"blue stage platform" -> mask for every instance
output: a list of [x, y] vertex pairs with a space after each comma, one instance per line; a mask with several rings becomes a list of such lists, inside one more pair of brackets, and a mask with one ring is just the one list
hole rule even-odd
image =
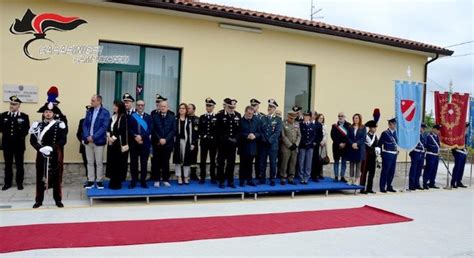
[[345, 190], [351, 190], [355, 193], [364, 187], [357, 185], [352, 185], [340, 182], [333, 182], [333, 178], [326, 178], [317, 182], [310, 181], [307, 185], [300, 184], [292, 185], [289, 184], [281, 185], [278, 179], [275, 186], [270, 186], [267, 179], [267, 185], [247, 186], [242, 187], [238, 186], [239, 180], [235, 179], [236, 188], [227, 187], [223, 189], [219, 188], [217, 184], [212, 184], [209, 180], [204, 184], [200, 184], [196, 181], [191, 181], [189, 185], [178, 185], [176, 181], [171, 181], [171, 187], [166, 187], [162, 186], [158, 188], [153, 187], [153, 182], [147, 182], [149, 188], [142, 188], [138, 185], [133, 189], [128, 189], [129, 182], [124, 182], [122, 189], [114, 190], [108, 188], [108, 181], [104, 181], [105, 189], [99, 190], [96, 188], [85, 190], [92, 206], [94, 199], [141, 198], [145, 198], [148, 204], [151, 197], [193, 196], [196, 202], [198, 196], [215, 195], [240, 195], [243, 200], [246, 194], [251, 195], [256, 199], [258, 194], [281, 193], [290, 193], [293, 198], [294, 194], [300, 192], [326, 192], [326, 196], [330, 191]]

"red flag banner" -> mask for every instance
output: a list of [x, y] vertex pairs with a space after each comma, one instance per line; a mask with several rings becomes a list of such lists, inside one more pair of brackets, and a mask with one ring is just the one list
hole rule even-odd
[[449, 102], [449, 92], [441, 93], [435, 91], [434, 98], [435, 96], [435, 109], [436, 123], [442, 125], [440, 137], [441, 145], [448, 148], [463, 148], [465, 143], [465, 132], [466, 128], [465, 125], [469, 98], [469, 94], [465, 94], [453, 93], [451, 96], [451, 102]]

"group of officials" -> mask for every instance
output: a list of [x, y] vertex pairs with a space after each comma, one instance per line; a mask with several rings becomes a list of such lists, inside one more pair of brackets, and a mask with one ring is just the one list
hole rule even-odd
[[[351, 123], [347, 122], [344, 113], [339, 113], [337, 122], [332, 124], [329, 135], [326, 129], [324, 115], [309, 111], [303, 112], [301, 107], [295, 106], [288, 113], [284, 122], [275, 99], [268, 99], [267, 114], [259, 112], [260, 101], [252, 98], [243, 115], [236, 111], [237, 99], [224, 98], [222, 110], [215, 112], [216, 102], [210, 98], [205, 99], [206, 112], [199, 117], [195, 115], [196, 105], [181, 103], [176, 114], [169, 110], [167, 98], [156, 94], [156, 109], [149, 114], [145, 112], [145, 101], [136, 100], [127, 92], [120, 100], [114, 101], [112, 114], [103, 107], [101, 95], [93, 95], [77, 131], [77, 137], [81, 144], [80, 150], [85, 164], [87, 181], [83, 187], [104, 189], [104, 177], [110, 178], [109, 189], [120, 189], [127, 176], [129, 159], [131, 180], [129, 188], [141, 187], [148, 188], [146, 181], [151, 180], [154, 187], [170, 187], [170, 161], [171, 157], [178, 185], [189, 184], [192, 179], [204, 184], [208, 174], [207, 161], [209, 157], [209, 174], [211, 182], [221, 188], [230, 187], [235, 188], [234, 173], [236, 154], [240, 155], [239, 186], [265, 184], [268, 177], [270, 186], [276, 185], [276, 178], [280, 177], [280, 184], [296, 184], [295, 178], [299, 176], [299, 182], [306, 185], [310, 179], [316, 182], [323, 178], [323, 166], [329, 163], [326, 146], [327, 138], [332, 138], [334, 181], [354, 184], [358, 183], [365, 187], [360, 193], [373, 193], [373, 180], [379, 157], [381, 157], [380, 192], [395, 192], [392, 183], [395, 175], [398, 146], [395, 118], [388, 120], [388, 129], [382, 132], [379, 139], [376, 134], [378, 119], [371, 120], [364, 124], [360, 114], [353, 115]], [[58, 91], [53, 85], [48, 92], [48, 100], [38, 111], [42, 116], [41, 121], [30, 124], [28, 115], [19, 111], [21, 100], [15, 96], [10, 97], [10, 110], [1, 114], [2, 145], [5, 159], [5, 182], [2, 190], [8, 190], [12, 185], [13, 175], [12, 166], [15, 159], [17, 169], [16, 182], [18, 190], [23, 190], [23, 160], [26, 136], [30, 133], [30, 144], [36, 149], [36, 197], [33, 209], [42, 206], [45, 189], [53, 188], [53, 196], [58, 207], [63, 207], [61, 189], [64, 151], [68, 130], [66, 117], [59, 108]], [[409, 190], [438, 188], [435, 184], [440, 152], [439, 130], [441, 126], [436, 124], [427, 135], [424, 131], [426, 126], [422, 125], [419, 144], [410, 153], [411, 160]], [[452, 152], [455, 160], [451, 184], [454, 188], [465, 187], [461, 182], [467, 155], [466, 149], [454, 148]], [[349, 182], [345, 178], [346, 163], [349, 162], [350, 176]], [[147, 165], [151, 155], [151, 176], [147, 178]], [[103, 167], [105, 148], [107, 148], [107, 165], [105, 171]], [[198, 148], [200, 155], [200, 170], [197, 174]]]

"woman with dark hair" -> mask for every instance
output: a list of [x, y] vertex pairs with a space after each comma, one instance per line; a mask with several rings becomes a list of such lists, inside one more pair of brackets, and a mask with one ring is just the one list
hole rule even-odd
[[350, 162], [350, 175], [351, 179], [350, 183], [355, 184], [360, 175], [361, 167], [361, 161], [365, 159], [365, 142], [367, 134], [365, 126], [362, 121], [362, 116], [359, 114], [354, 114], [352, 118], [353, 122], [349, 130], [348, 135], [348, 151], [347, 158]]
[[113, 115], [110, 120], [107, 135], [107, 157], [106, 176], [110, 178], [109, 187], [111, 189], [121, 189], [123, 180], [124, 181], [127, 173], [128, 151], [128, 123], [123, 102], [116, 100], [113, 104]]
[[178, 114], [176, 120], [176, 132], [173, 156], [173, 162], [175, 165], [175, 174], [178, 180], [179, 185], [185, 184], [189, 184], [189, 180], [190, 168], [192, 161], [192, 152], [196, 146], [197, 142], [197, 134], [193, 130], [193, 124], [192, 120], [188, 117], [187, 113], [188, 105], [184, 103], [180, 103], [178, 110]]
[[322, 138], [320, 142], [316, 144], [315, 148], [319, 148], [318, 155], [317, 163], [315, 167], [316, 171], [316, 175], [320, 180], [324, 179], [323, 172], [323, 166], [326, 165], [329, 160], [328, 158], [327, 147], [326, 147], [328, 135], [325, 125], [325, 118], [323, 114], [319, 113], [316, 117], [315, 121], [322, 125]]

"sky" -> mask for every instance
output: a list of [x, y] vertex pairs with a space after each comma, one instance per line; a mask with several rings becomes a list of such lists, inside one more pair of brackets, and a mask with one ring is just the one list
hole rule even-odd
[[[314, 0], [315, 9], [323, 8], [316, 16], [323, 16], [317, 20], [325, 23], [414, 40], [439, 46], [445, 47], [465, 42], [474, 41], [474, 0]], [[433, 91], [447, 91], [452, 80], [454, 92], [474, 94], [474, 42], [448, 48], [455, 51], [452, 57], [441, 58], [430, 64], [428, 68], [428, 79], [427, 112], [434, 110], [433, 103]], [[311, 0], [201, 0], [207, 2], [261, 11], [306, 19], [310, 19], [311, 7]]]

